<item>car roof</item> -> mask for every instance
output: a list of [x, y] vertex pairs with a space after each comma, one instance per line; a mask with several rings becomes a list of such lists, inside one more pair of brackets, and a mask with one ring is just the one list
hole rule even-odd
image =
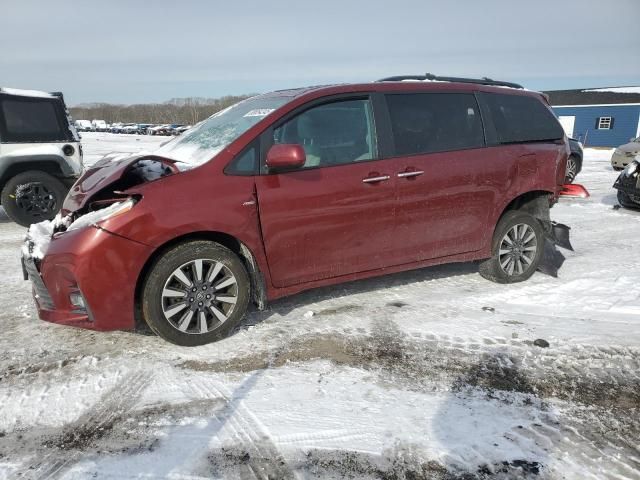
[[0, 93], [8, 95], [44, 98], [56, 98], [56, 96], [50, 93], [42, 91], [34, 90], [17, 89], [13, 88], [4, 87], [0, 87]]
[[493, 93], [499, 93], [516, 94], [532, 96], [540, 96], [544, 94], [522, 88], [518, 88], [496, 85], [487, 85], [479, 83], [459, 82], [432, 80], [421, 81], [410, 80], [402, 81], [387, 81], [363, 83], [339, 84], [312, 86], [279, 90], [264, 94], [264, 96], [272, 96], [298, 98], [308, 95], [315, 97], [345, 93], [368, 92], [379, 92], [383, 93], [396, 92], [414, 92], [445, 91], [470, 92], [477, 91]]

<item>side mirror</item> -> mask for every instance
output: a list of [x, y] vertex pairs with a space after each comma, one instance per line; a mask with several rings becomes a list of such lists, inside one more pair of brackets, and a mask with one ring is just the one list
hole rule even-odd
[[267, 153], [266, 164], [270, 169], [279, 170], [298, 168], [303, 166], [306, 161], [306, 155], [302, 146], [298, 144], [278, 144], [272, 146]]

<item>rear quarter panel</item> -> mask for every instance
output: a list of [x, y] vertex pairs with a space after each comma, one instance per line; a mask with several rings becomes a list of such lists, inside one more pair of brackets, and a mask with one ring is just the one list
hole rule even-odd
[[479, 176], [478, 187], [483, 203], [492, 206], [486, 216], [487, 226], [483, 251], [485, 255], [490, 254], [492, 236], [497, 223], [507, 207], [516, 198], [529, 192], [547, 192], [551, 194], [551, 199], [556, 198], [561, 186], [564, 182], [564, 175], [568, 153], [568, 148], [567, 144], [545, 143], [528, 144], [488, 147], [485, 157], [484, 172]]

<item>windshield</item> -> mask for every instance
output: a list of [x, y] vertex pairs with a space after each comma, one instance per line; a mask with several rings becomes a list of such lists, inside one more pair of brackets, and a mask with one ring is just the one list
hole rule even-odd
[[157, 154], [194, 165], [199, 165], [209, 160], [250, 128], [276, 109], [291, 100], [291, 97], [283, 96], [256, 96], [233, 105], [213, 115], [190, 129], [174, 140], [166, 144], [156, 151]]

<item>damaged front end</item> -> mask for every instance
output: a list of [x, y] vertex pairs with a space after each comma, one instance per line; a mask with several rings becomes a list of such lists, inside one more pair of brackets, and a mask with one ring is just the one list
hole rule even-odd
[[634, 160], [628, 164], [626, 168], [621, 172], [613, 186], [617, 191], [617, 198], [620, 205], [626, 208], [640, 208], [640, 161]]
[[104, 158], [85, 173], [76, 183], [69, 193], [63, 205], [59, 219], [55, 220], [53, 234], [98, 223], [106, 219], [126, 212], [143, 197], [134, 190], [137, 186], [179, 173], [188, 169], [188, 165], [169, 159], [152, 155], [138, 155], [131, 157], [113, 156]]
[[[181, 172], [174, 161], [154, 156], [131, 157], [102, 160], [79, 179], [66, 199], [62, 210], [54, 220], [31, 225], [22, 248], [23, 271], [25, 278], [31, 280], [40, 318], [51, 322], [100, 330], [129, 329], [134, 328], [134, 297], [136, 276], [130, 273], [140, 271], [153, 250], [150, 246], [117, 233], [117, 223], [135, 221], [135, 217], [128, 218], [127, 213], [143, 200], [142, 190], [135, 187]], [[120, 287], [105, 297], [104, 290], [115, 284]]]

